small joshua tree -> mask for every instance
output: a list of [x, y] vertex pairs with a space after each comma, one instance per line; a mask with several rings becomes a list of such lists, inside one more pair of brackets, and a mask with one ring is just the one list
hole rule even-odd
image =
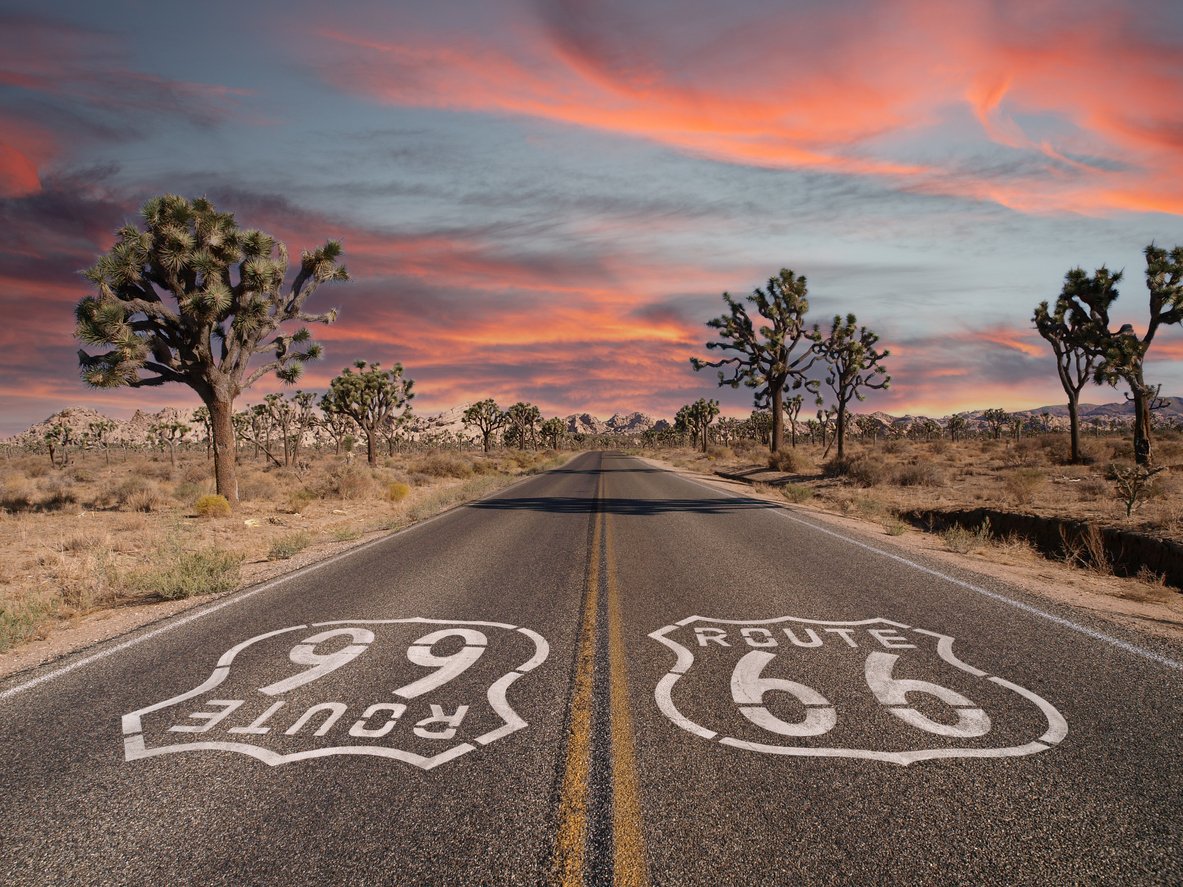
[[104, 451], [106, 465], [110, 464], [109, 456], [110, 436], [117, 426], [114, 422], [105, 418], [88, 422], [88, 430], [91, 440]]
[[333, 411], [349, 415], [367, 437], [367, 456], [369, 464], [376, 465], [377, 440], [383, 426], [388, 420], [402, 416], [413, 396], [412, 380], [403, 378], [403, 367], [396, 363], [391, 370], [383, 370], [378, 363], [370, 364], [363, 360], [354, 363], [357, 373], [346, 367], [341, 374], [332, 380], [326, 397]]
[[968, 421], [964, 415], [954, 414], [949, 417], [948, 424], [948, 428], [951, 442], [956, 442], [959, 435], [964, 434], [968, 425]]
[[170, 465], [175, 467], [176, 463], [175, 455], [177, 445], [183, 442], [185, 438], [192, 429], [187, 423], [173, 419], [171, 420], [163, 420], [153, 424], [150, 428], [150, 432], [162, 445], [168, 448], [170, 456]]
[[333, 399], [326, 394], [318, 401], [323, 416], [318, 420], [321, 428], [325, 430], [334, 442], [335, 448], [335, 455], [340, 455], [344, 439], [356, 433], [357, 427], [352, 417], [345, 413], [338, 411], [334, 404]]
[[559, 449], [561, 441], [565, 435], [566, 431], [565, 425], [562, 419], [555, 417], [545, 421], [542, 425], [540, 430], [540, 434], [545, 444], [551, 449]]
[[[96, 354], [79, 351], [82, 379], [94, 387], [142, 387], [181, 382], [195, 390], [211, 414], [217, 492], [234, 505], [239, 501], [235, 465], [234, 399], [269, 372], [286, 382], [296, 381], [304, 361], [320, 357], [321, 347], [311, 342], [307, 326], [282, 334], [280, 329], [299, 323], [332, 323], [337, 313], [308, 314], [303, 307], [322, 282], [348, 280], [346, 269], [338, 264], [342, 246], [334, 241], [301, 256], [299, 269], [287, 288], [288, 254], [284, 245], [261, 231], [239, 229], [232, 214], [217, 211], [208, 200], [167, 195], [150, 199], [142, 209], [145, 231], [130, 223], [119, 229], [115, 245], [84, 274], [98, 292], [81, 300], [76, 308], [77, 336], [85, 344], [107, 349]], [[252, 367], [253, 360], [266, 354], [263, 364]]]
[[835, 315], [830, 332], [824, 336], [815, 324], [813, 335], [814, 343], [811, 349], [827, 364], [823, 383], [833, 392], [835, 400], [835, 427], [837, 448], [836, 457], [843, 460], [849, 403], [854, 399], [861, 401], [865, 398], [862, 389], [884, 389], [889, 387], [890, 379], [881, 363], [891, 352], [877, 349], [878, 335], [866, 327], [858, 326], [856, 317], [852, 312], [844, 319]]
[[691, 434], [692, 444], [701, 440], [701, 450], [705, 453], [708, 447], [708, 429], [710, 425], [719, 414], [719, 401], [700, 398], [695, 403], [682, 406], [675, 418], [675, 427]]
[[493, 433], [504, 426], [507, 421], [506, 414], [502, 412], [494, 399], [490, 398], [473, 404], [466, 409], [463, 414], [463, 422], [466, 427], [474, 427], [481, 433], [484, 452], [489, 452]]
[[718, 332], [720, 340], [706, 343], [707, 349], [733, 353], [714, 362], [690, 358], [695, 371], [710, 367], [719, 368], [719, 384], [738, 388], [741, 383], [753, 389], [756, 408], [770, 408], [772, 416], [771, 450], [776, 453], [783, 445], [784, 431], [783, 396], [788, 387], [797, 388], [804, 384], [805, 376], [813, 361], [813, 353], [808, 349], [794, 357], [794, 352], [800, 343], [809, 339], [804, 319], [809, 307], [806, 278], [782, 267], [779, 275], [768, 280], [767, 291], [757, 288], [745, 300], [754, 309], [750, 314], [746, 305], [725, 292], [723, 296], [729, 312], [706, 323]]
[[512, 437], [513, 445], [520, 449], [524, 449], [528, 446], [532, 447], [536, 445], [537, 426], [541, 420], [541, 415], [538, 407], [525, 402], [518, 402], [509, 407], [505, 412], [506, 421], [509, 427], [506, 433], [507, 446], [511, 444], [508, 439]]
[[57, 467], [55, 455], [59, 447], [62, 454], [62, 467], [69, 464], [69, 445], [73, 442], [71, 428], [64, 423], [59, 422], [52, 425], [45, 431], [43, 437], [51, 462], [51, 466]]
[[1000, 408], [992, 408], [984, 411], [981, 418], [987, 423], [990, 428], [993, 439], [997, 440], [1001, 438], [1003, 432], [1011, 423], [1012, 417], [1009, 413]]

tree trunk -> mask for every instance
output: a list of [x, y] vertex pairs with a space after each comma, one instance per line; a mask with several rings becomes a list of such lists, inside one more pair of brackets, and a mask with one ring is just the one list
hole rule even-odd
[[1070, 422], [1071, 456], [1070, 460], [1072, 464], [1077, 464], [1081, 463], [1080, 441], [1078, 407], [1078, 398], [1075, 394], [1070, 392], [1069, 397], [1068, 407]]
[[211, 414], [211, 427], [216, 487], [217, 493], [225, 497], [232, 507], [237, 507], [239, 496], [235, 462], [236, 442], [233, 421], [233, 400], [220, 401], [211, 399], [205, 403]]
[[1151, 401], [1142, 385], [1133, 385], [1134, 401], [1134, 439], [1133, 443], [1135, 460], [1136, 464], [1142, 466], [1149, 465], [1151, 461], [1150, 410]]
[[371, 429], [366, 429], [367, 443], [367, 455], [368, 463], [372, 466], [376, 466], [376, 432]]
[[846, 424], [846, 408], [844, 403], [839, 401], [836, 420], [836, 435], [837, 451], [836, 456], [838, 460], [844, 459], [844, 451]]
[[491, 431], [482, 431], [483, 439], [483, 451], [488, 453], [490, 449], [490, 443]]
[[783, 445], [784, 435], [783, 394], [780, 386], [774, 386], [771, 398], [772, 419], [771, 452], [775, 453], [779, 451]]

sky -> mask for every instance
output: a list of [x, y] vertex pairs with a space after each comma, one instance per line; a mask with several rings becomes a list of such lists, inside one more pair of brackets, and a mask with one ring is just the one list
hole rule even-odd
[[[706, 355], [707, 321], [723, 312], [722, 292], [744, 295], [786, 266], [808, 277], [812, 323], [853, 311], [888, 347], [892, 388], [872, 394], [859, 409], [934, 415], [993, 406], [1020, 410], [1064, 401], [1050, 349], [1030, 324], [1034, 305], [1055, 298], [1070, 267], [1125, 269], [1114, 321], [1145, 328], [1144, 246], [1183, 244], [1183, 6], [1171, 0], [961, 0], [731, 0], [521, 0], [409, 2], [44, 2], [0, 5], [0, 435], [14, 433], [66, 406], [90, 406], [111, 415], [199, 403], [187, 387], [91, 391], [79, 380], [72, 308], [89, 290], [81, 275], [154, 194], [206, 196], [245, 227], [264, 229], [298, 252], [338, 238], [352, 280], [323, 286], [307, 307], [341, 309], [337, 323], [315, 330], [326, 351], [296, 387], [319, 389], [355, 359], [403, 364], [417, 391], [415, 412], [435, 412], [487, 397], [537, 403], [545, 414], [641, 412], [666, 417], [697, 397], [718, 397], [732, 416], [751, 410], [750, 390], [717, 389], [714, 371], [694, 372], [688, 358]], [[1183, 395], [1183, 332], [1160, 332], [1149, 354], [1147, 377]], [[1122, 389], [1089, 387], [1084, 402], [1121, 401]], [[239, 400], [254, 403], [280, 383], [262, 381]]]

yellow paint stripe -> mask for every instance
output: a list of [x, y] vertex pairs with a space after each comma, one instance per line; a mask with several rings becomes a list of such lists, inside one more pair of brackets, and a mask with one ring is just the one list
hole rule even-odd
[[619, 597], [615, 575], [611, 525], [606, 513], [604, 519], [604, 535], [606, 572], [612, 757], [613, 807], [614, 883], [620, 887], [643, 887], [649, 883], [644, 842], [632, 723], [628, 695], [627, 668], [623, 641]]
[[[582, 887], [586, 850], [591, 757], [591, 725], [597, 625], [598, 598], [600, 579], [599, 568], [603, 515], [598, 508], [593, 520], [593, 532], [585, 590], [585, 602], [572, 697], [564, 776], [561, 790], [553, 868], [557, 882], [567, 887]], [[603, 474], [597, 482], [596, 501], [602, 498]]]

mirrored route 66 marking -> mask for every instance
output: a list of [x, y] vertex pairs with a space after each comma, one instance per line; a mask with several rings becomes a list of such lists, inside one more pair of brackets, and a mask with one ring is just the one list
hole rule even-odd
[[507, 702], [507, 690], [519, 678], [543, 664], [549, 653], [548, 643], [535, 631], [502, 623], [413, 619], [336, 621], [293, 626], [251, 637], [222, 654], [209, 678], [194, 689], [122, 716], [125, 756], [128, 761], [180, 752], [221, 750], [240, 752], [272, 765], [336, 755], [368, 755], [394, 759], [428, 770], [528, 726]]
[[661, 713], [685, 731], [734, 748], [774, 755], [860, 758], [904, 765], [935, 758], [1014, 757], [1043, 752], [1067, 736], [1067, 722], [1054, 706], [1030, 690], [964, 662], [953, 653], [953, 637], [884, 619], [832, 622], [792, 617], [752, 621], [719, 620], [693, 616], [649, 634], [676, 654], [676, 664], [658, 683], [654, 696]]

